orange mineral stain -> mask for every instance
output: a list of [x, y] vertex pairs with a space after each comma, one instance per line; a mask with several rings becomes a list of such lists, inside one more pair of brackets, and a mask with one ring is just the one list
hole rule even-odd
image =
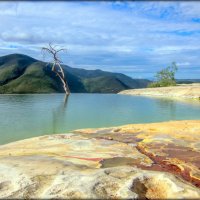
[[[184, 179], [189, 182], [198, 187], [200, 187], [200, 179], [196, 178], [198, 177], [191, 176], [191, 171], [192, 169], [188, 166], [186, 166], [187, 163], [185, 162], [186, 160], [182, 161], [186, 164], [183, 166], [182, 165], [182, 170], [178, 165], [178, 164], [170, 162], [170, 156], [169, 157], [165, 156], [159, 156], [152, 153], [145, 149], [145, 147], [141, 145], [137, 145], [137, 150], [150, 158], [154, 163], [152, 166], [148, 167], [140, 167], [147, 170], [164, 171], [172, 173], [176, 175], [179, 175]], [[174, 154], [172, 153], [173, 151], [173, 147], [172, 148], [170, 154], [171, 155], [177, 155], [177, 149], [176, 147], [174, 150], [176, 153]], [[182, 149], [183, 151], [183, 147], [179, 147]], [[187, 157], [187, 152], [186, 154], [186, 159]]]

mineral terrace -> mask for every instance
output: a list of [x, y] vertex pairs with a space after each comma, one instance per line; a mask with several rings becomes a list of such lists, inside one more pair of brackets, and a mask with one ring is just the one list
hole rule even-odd
[[191, 84], [180, 84], [176, 86], [168, 87], [147, 88], [141, 89], [131, 89], [122, 91], [118, 94], [133, 95], [141, 95], [145, 96], [162, 97], [177, 98], [196, 99], [200, 100], [200, 84], [198, 83], [195, 83]]
[[157, 198], [161, 199], [172, 198], [200, 198], [200, 121], [174, 121], [161, 123], [129, 125], [109, 128], [77, 130], [72, 133], [43, 136], [24, 140], [0, 146], [0, 198], [88, 198], [120, 198], [142, 198], [153, 199]]

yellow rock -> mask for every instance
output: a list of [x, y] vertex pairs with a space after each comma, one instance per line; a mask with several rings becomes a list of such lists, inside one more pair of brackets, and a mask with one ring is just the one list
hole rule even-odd
[[98, 199], [103, 198], [114, 198], [112, 199], [131, 198], [165, 199], [172, 198], [200, 198], [200, 189], [199, 152], [200, 121], [177, 121], [172, 122], [130, 125], [100, 129], [92, 129], [78, 130], [73, 133], [62, 134], [38, 137], [24, 140], [0, 146], [0, 198], [90, 198]]

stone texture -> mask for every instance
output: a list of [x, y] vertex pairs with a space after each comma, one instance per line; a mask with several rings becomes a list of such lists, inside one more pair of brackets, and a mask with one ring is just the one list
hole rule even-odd
[[167, 87], [150, 88], [138, 89], [132, 89], [126, 90], [119, 92], [119, 94], [136, 95], [150, 96], [159, 97], [166, 97], [181, 98], [198, 99], [199, 101], [200, 97], [200, 85], [199, 83], [196, 83], [192, 84], [181, 84], [177, 86]]
[[103, 198], [144, 198], [153, 199], [157, 198], [161, 199], [176, 198], [200, 198], [200, 145], [199, 141], [200, 131], [200, 121], [178, 121], [173, 122], [146, 124], [126, 125], [126, 126], [97, 129], [90, 129], [78, 130], [72, 133], [44, 136], [24, 140], [0, 146], [0, 198], [94, 198], [98, 199]]

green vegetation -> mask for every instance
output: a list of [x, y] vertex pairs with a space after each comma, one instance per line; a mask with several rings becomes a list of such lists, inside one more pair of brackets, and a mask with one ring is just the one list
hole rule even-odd
[[[62, 93], [64, 92], [61, 81], [59, 79], [51, 69], [45, 62], [39, 61], [28, 56], [20, 54], [13, 54], [9, 55], [0, 57], [0, 93], [58, 93], [56, 92]], [[68, 67], [70, 66], [63, 65], [64, 72], [69, 84], [70, 91], [73, 93], [116, 93], [122, 90], [134, 88], [142, 88], [147, 87], [150, 81], [143, 79], [132, 79], [132, 78], [120, 73], [115, 73], [107, 72], [99, 70], [89, 70], [74, 68]]]
[[[100, 76], [102, 77], [91, 78], [87, 78], [83, 80], [83, 82], [87, 91], [90, 93], [109, 93], [109, 92], [113, 93], [117, 93], [117, 92], [125, 89], [129, 89], [127, 85], [126, 85], [118, 79], [116, 77], [108, 76]], [[99, 84], [96, 84], [97, 83]]]
[[171, 66], [169, 66], [165, 68], [158, 72], [157, 73], [155, 76], [156, 80], [156, 82], [153, 82], [148, 85], [148, 87], [161, 87], [174, 86], [176, 85], [175, 74], [177, 72], [178, 68], [175, 62], [172, 62]]

